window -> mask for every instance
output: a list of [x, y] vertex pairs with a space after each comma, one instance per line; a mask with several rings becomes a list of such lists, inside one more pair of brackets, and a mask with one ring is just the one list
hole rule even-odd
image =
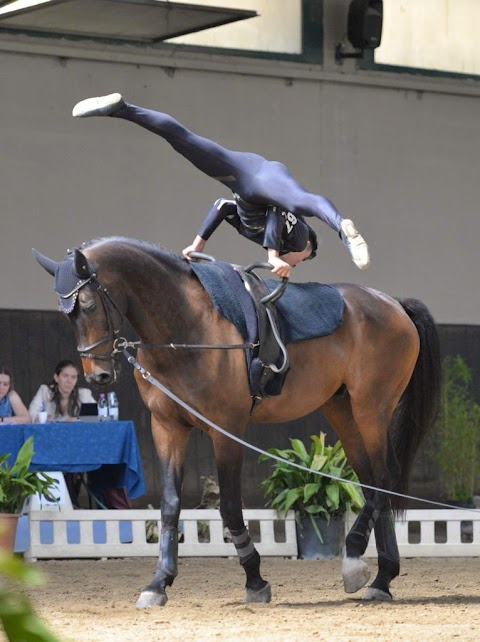
[[474, 0], [383, 0], [383, 18], [382, 41], [380, 47], [374, 51], [374, 64], [405, 67], [459, 74], [480, 75], [480, 49], [478, 45], [478, 30], [480, 23], [480, 2]]

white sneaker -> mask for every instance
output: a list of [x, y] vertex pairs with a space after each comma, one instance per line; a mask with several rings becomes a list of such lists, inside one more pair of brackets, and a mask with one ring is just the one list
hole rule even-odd
[[124, 104], [124, 101], [120, 93], [114, 93], [106, 96], [89, 98], [76, 104], [73, 109], [72, 113], [73, 117], [109, 116]]
[[368, 247], [364, 239], [357, 231], [353, 222], [349, 219], [344, 219], [341, 224], [341, 234], [343, 241], [351, 253], [352, 259], [359, 269], [365, 269], [369, 264], [370, 260]]

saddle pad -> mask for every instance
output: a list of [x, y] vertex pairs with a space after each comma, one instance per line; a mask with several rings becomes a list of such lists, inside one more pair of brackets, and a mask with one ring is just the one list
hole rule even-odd
[[[287, 289], [276, 305], [279, 315], [283, 322], [286, 344], [331, 334], [341, 325], [343, 319], [344, 301], [338, 290], [334, 286], [315, 283], [289, 283]], [[231, 264], [217, 261], [213, 263], [191, 263], [192, 269], [210, 296], [215, 307], [223, 316], [234, 324], [246, 341], [254, 340], [255, 335], [251, 328], [256, 328], [256, 317], [253, 305], [240, 277]], [[266, 280], [270, 292], [278, 286], [278, 280]]]

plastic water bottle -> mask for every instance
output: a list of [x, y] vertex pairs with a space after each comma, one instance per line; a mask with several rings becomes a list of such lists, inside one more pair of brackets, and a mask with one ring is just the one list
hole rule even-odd
[[105, 393], [100, 393], [98, 403], [98, 414], [100, 421], [104, 421], [108, 419], [108, 405], [107, 398]]
[[112, 391], [108, 393], [108, 413], [110, 420], [118, 421], [119, 417], [119, 404], [116, 392]]

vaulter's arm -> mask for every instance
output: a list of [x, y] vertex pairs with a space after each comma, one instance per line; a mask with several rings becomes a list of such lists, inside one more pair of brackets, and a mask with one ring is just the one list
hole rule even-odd
[[266, 214], [265, 228], [263, 246], [267, 251], [268, 261], [272, 266], [272, 272], [281, 278], [290, 276], [291, 266], [280, 258], [280, 250], [282, 246], [282, 238], [283, 232], [286, 222], [285, 218], [279, 208], [275, 206], [268, 206]]
[[228, 217], [236, 216], [237, 212], [237, 206], [235, 201], [221, 198], [217, 200], [207, 215], [197, 235], [191, 244], [183, 250], [183, 256], [188, 259], [191, 252], [202, 252], [205, 247], [206, 243], [210, 237], [222, 222]]

